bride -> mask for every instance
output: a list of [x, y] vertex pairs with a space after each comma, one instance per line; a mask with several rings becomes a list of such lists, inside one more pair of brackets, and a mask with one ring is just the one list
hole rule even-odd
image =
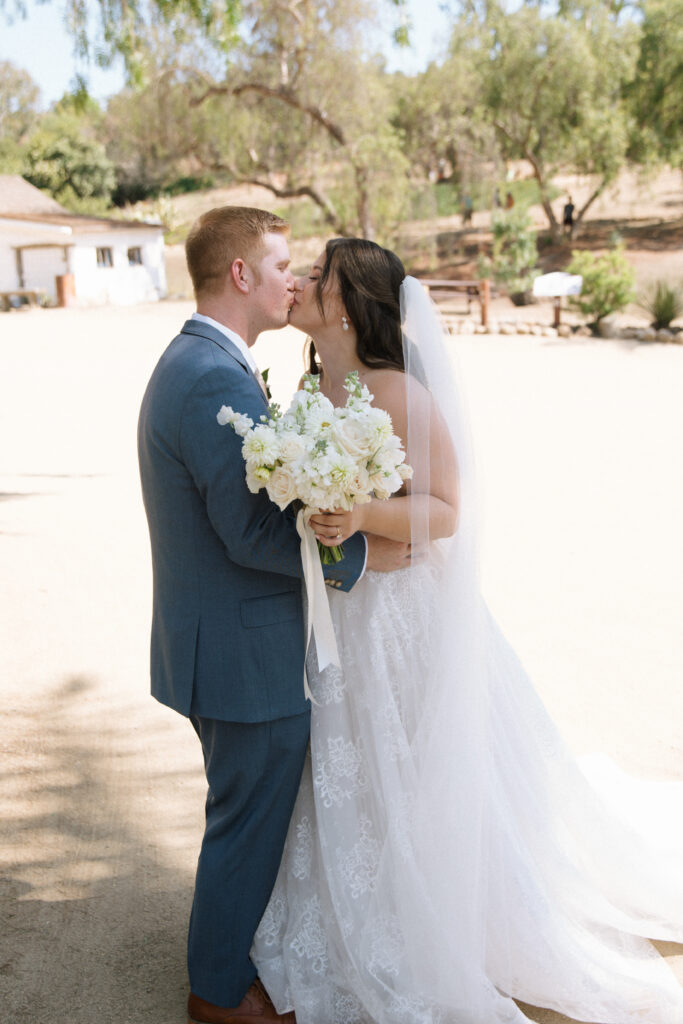
[[[320, 373], [320, 389], [337, 405], [345, 403], [344, 377], [356, 369], [404, 441], [414, 476], [408, 492], [343, 513], [316, 516], [311, 520], [322, 543], [338, 544], [359, 529], [412, 543], [413, 566], [390, 574], [367, 572], [349, 595], [331, 592], [330, 601], [342, 666], [318, 672], [313, 654], [309, 659], [312, 706], [311, 746], [276, 885], [251, 951], [260, 976], [280, 1012], [294, 1008], [298, 1024], [511, 1024], [528, 1020], [515, 1001], [551, 1008], [578, 1020], [619, 1024], [680, 1024], [683, 1020], [683, 991], [647, 937], [683, 941], [681, 799], [662, 813], [661, 835], [639, 826], [635, 809], [621, 817], [570, 756], [514, 653], [491, 618], [478, 588], [473, 473], [462, 407], [435, 308], [393, 253], [363, 239], [334, 239], [306, 277], [298, 279], [291, 323], [311, 336], [311, 369]], [[660, 792], [652, 783], [646, 799], [650, 811]]]

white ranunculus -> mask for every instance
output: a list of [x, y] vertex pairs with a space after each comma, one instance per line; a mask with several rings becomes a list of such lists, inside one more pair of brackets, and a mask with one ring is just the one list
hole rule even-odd
[[297, 497], [297, 493], [294, 475], [288, 466], [279, 466], [274, 469], [267, 484], [267, 491], [270, 498], [282, 511]]
[[251, 465], [247, 464], [246, 478], [247, 486], [251, 493], [257, 493], [261, 488], [265, 486], [270, 478], [272, 471], [270, 468], [259, 465]]

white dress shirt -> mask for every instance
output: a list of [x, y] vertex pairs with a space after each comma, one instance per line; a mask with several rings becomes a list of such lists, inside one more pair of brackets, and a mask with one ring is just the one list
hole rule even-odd
[[194, 311], [191, 315], [191, 319], [207, 324], [219, 331], [233, 343], [243, 355], [250, 369], [256, 374], [258, 373], [258, 368], [249, 348], [246, 343], [238, 334], [214, 319]]

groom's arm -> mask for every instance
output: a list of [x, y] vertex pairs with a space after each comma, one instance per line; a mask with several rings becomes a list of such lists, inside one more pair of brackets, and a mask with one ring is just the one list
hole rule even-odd
[[[246, 468], [241, 452], [242, 440], [231, 427], [218, 425], [217, 415], [222, 405], [229, 405], [238, 412], [247, 414], [256, 424], [266, 410], [262, 395], [251, 376], [238, 369], [232, 370], [217, 366], [198, 380], [185, 399], [180, 423], [178, 445], [181, 456], [205, 505], [212, 526], [222, 541], [231, 560], [246, 567], [302, 578], [300, 545], [293, 514], [281, 512], [262, 489], [255, 495], [246, 486]], [[324, 574], [338, 589], [349, 590], [363, 573], [366, 554], [366, 540], [360, 533], [345, 541], [343, 561], [323, 568]]]

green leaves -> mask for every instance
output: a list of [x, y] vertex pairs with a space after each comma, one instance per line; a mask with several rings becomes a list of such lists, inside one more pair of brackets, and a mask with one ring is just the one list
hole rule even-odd
[[492, 274], [496, 282], [505, 286], [510, 294], [526, 292], [531, 286], [533, 277], [532, 270], [538, 259], [536, 240], [536, 232], [532, 229], [529, 211], [515, 206], [512, 210], [497, 213], [492, 220], [493, 238], [493, 247], [491, 260], [480, 260], [479, 272], [483, 277]]
[[23, 155], [23, 174], [32, 184], [51, 193], [59, 202], [79, 212], [104, 213], [116, 184], [116, 179], [114, 166], [97, 136], [102, 117], [99, 107], [90, 98], [84, 108], [82, 100], [66, 97], [48, 114], [43, 116], [28, 138]]
[[597, 255], [589, 251], [573, 251], [568, 273], [581, 275], [583, 279], [582, 291], [580, 295], [570, 299], [571, 303], [587, 315], [593, 315], [597, 324], [605, 317], [622, 309], [635, 298], [634, 288], [635, 272], [625, 257], [623, 245], [619, 245], [610, 251], [601, 255]]

